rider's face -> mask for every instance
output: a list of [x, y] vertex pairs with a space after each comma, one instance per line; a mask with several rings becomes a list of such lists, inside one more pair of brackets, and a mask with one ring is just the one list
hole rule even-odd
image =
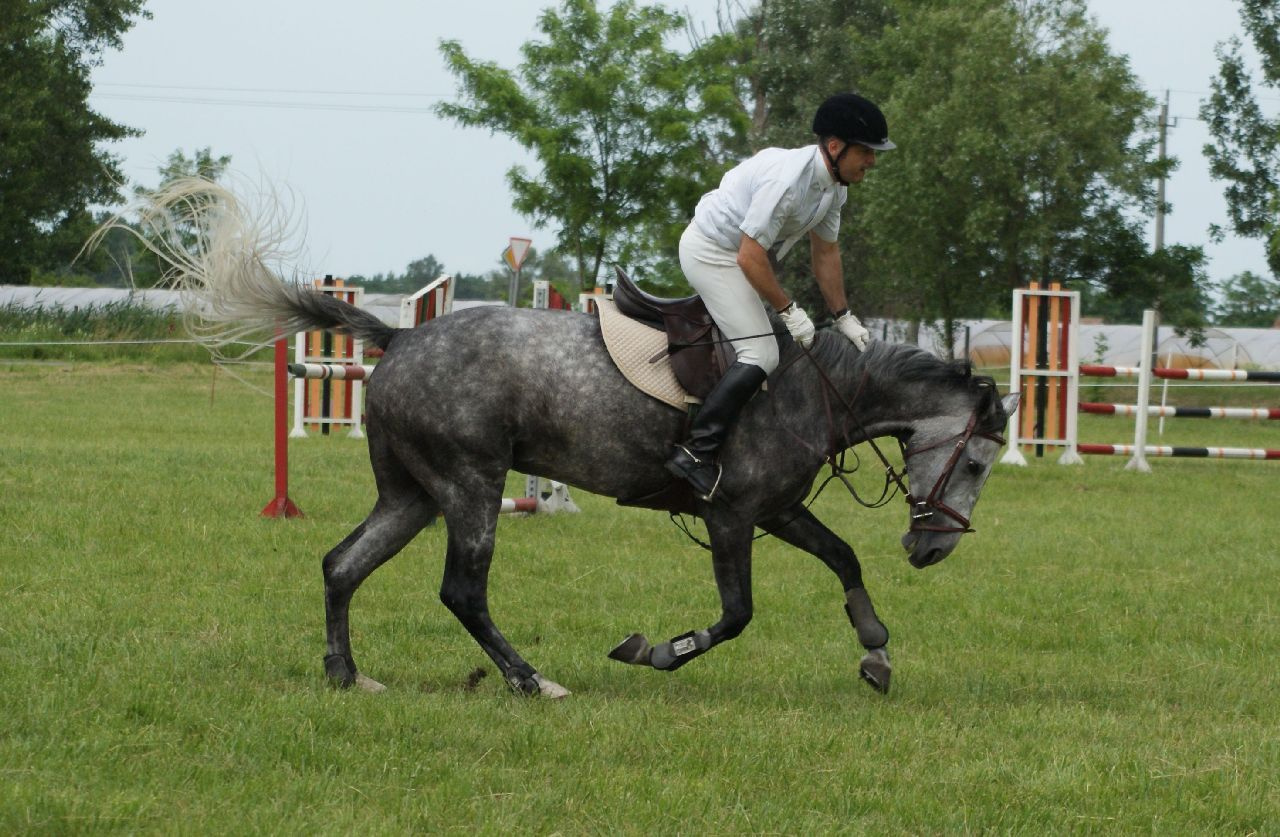
[[[866, 174], [866, 172], [876, 165], [876, 151], [868, 147], [856, 143], [848, 144], [848, 149], [839, 163], [840, 174], [843, 180], [850, 184], [861, 182]], [[837, 149], [836, 154], [840, 154]]]

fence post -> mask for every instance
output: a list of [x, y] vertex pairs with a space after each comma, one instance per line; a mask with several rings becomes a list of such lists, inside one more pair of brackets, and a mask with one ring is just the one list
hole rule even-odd
[[261, 516], [273, 518], [289, 518], [302, 516], [302, 512], [288, 496], [288, 447], [289, 431], [288, 390], [288, 346], [286, 337], [280, 335], [275, 343], [274, 368], [274, 399], [275, 495], [263, 510]]

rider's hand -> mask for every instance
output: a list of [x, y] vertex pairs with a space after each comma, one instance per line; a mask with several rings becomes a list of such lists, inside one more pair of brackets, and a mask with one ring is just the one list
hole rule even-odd
[[813, 342], [815, 331], [815, 327], [806, 313], [793, 301], [780, 312], [782, 319], [793, 339], [803, 348], [808, 348]]
[[847, 311], [835, 320], [835, 327], [860, 351], [865, 351], [870, 336], [868, 331], [853, 314]]

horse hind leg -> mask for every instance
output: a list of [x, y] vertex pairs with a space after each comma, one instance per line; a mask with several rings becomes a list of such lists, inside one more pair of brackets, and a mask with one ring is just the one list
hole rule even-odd
[[381, 494], [370, 515], [323, 559], [325, 594], [327, 652], [323, 663], [329, 681], [341, 687], [357, 685], [369, 691], [381, 691], [386, 687], [358, 672], [351, 652], [349, 628], [349, 606], [356, 589], [376, 569], [403, 549], [438, 513], [438, 506], [420, 489], [416, 492], [405, 492], [391, 498]]
[[487, 502], [468, 502], [463, 508], [445, 510], [448, 533], [448, 546], [440, 598], [497, 666], [507, 683], [520, 694], [562, 698], [571, 694], [567, 689], [541, 675], [523, 659], [498, 629], [490, 616], [487, 599], [488, 574], [494, 549], [500, 495]]
[[712, 516], [706, 520], [711, 540], [713, 569], [722, 607], [721, 619], [706, 629], [691, 631], [654, 646], [640, 633], [632, 634], [607, 654], [611, 659], [632, 664], [650, 666], [663, 671], [673, 671], [705, 653], [718, 644], [735, 638], [743, 632], [752, 619], [753, 609], [751, 586], [751, 526], [731, 523], [722, 524]]

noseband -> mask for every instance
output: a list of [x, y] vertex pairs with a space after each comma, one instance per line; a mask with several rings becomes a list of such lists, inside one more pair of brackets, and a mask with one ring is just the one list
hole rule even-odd
[[[899, 439], [904, 466], [901, 472], [894, 468], [856, 415], [853, 406], [867, 383], [869, 372], [865, 372], [852, 401], [847, 401], [811, 353], [802, 347], [803, 355], [808, 357], [824, 383], [824, 405], [831, 434], [831, 452], [825, 457], [836, 476], [842, 479], [859, 502], [872, 507], [883, 505], [890, 497], [890, 485], [894, 485], [903, 496], [910, 509], [910, 532], [970, 533], [974, 531], [969, 525], [970, 519], [942, 501], [945, 492], [964, 451], [975, 436], [1004, 445], [1005, 439], [999, 433], [978, 432], [978, 407], [970, 416], [963, 431], [915, 450], [908, 450], [907, 445]], [[864, 503], [842, 474], [835, 457], [850, 445], [848, 431], [837, 432], [827, 393], [833, 393], [844, 408], [846, 420], [851, 420], [857, 432], [870, 446], [885, 468], [886, 488], [881, 500], [873, 504]], [[929, 493], [921, 500], [911, 493], [906, 482], [906, 460], [915, 455], [947, 445], [955, 442], [951, 455]], [[954, 523], [932, 522], [937, 512], [952, 519]]]

